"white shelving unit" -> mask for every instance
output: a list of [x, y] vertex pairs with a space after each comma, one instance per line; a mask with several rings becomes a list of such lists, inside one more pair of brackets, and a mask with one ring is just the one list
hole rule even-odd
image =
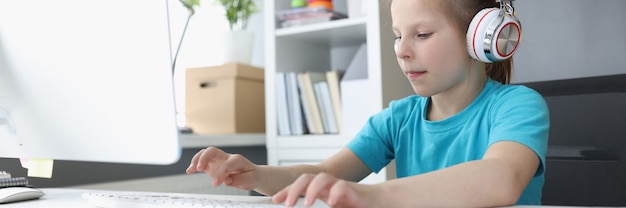
[[[382, 110], [391, 100], [400, 98], [413, 93], [412, 89], [398, 67], [393, 49], [393, 34], [391, 30], [391, 20], [387, 13], [388, 8], [381, 8], [383, 4], [376, 0], [364, 0], [363, 4], [367, 4], [367, 15], [363, 17], [351, 18], [286, 28], [277, 28], [275, 12], [290, 8], [290, 1], [264, 1], [265, 47], [265, 75], [266, 129], [268, 156], [268, 164], [273, 165], [282, 165], [304, 163], [317, 163], [330, 156], [342, 148], [355, 134], [349, 133], [322, 135], [306, 135], [288, 136], [278, 135], [277, 127], [275, 81], [276, 72], [326, 71], [339, 69], [345, 70], [361, 45], [367, 42], [367, 55], [368, 77], [366, 81], [368, 93], [369, 106], [373, 109], [369, 112], [376, 112]], [[374, 183], [383, 181], [392, 176], [387, 177], [387, 171], [382, 171], [378, 174], [369, 176], [363, 183]], [[334, 0], [335, 11], [347, 14], [347, 0]], [[350, 118], [344, 118], [344, 122], [351, 122]], [[351, 106], [341, 106], [346, 109]]]

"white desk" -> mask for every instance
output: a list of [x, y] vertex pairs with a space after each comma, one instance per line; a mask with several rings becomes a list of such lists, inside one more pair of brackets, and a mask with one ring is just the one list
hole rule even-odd
[[60, 189], [44, 188], [43, 191], [47, 194], [40, 199], [25, 201], [17, 202], [6, 204], [0, 205], [1, 206], [7, 206], [13, 208], [19, 208], [48, 207], [65, 207], [69, 208], [76, 207], [88, 207], [87, 200], [81, 198], [81, 194], [85, 192], [85, 190], [75, 189]]
[[[47, 194], [40, 199], [17, 202], [6, 204], [0, 204], [0, 207], [21, 208], [37, 208], [41, 207], [50, 208], [80, 208], [91, 207], [86, 199], [82, 198], [81, 194], [88, 192], [113, 192], [111, 191], [94, 190], [84, 189], [49, 188], [41, 188]], [[223, 195], [211, 195], [218, 199], [237, 201], [259, 201], [260, 198], [267, 198], [268, 201], [270, 197], [249, 196]], [[323, 202], [319, 201], [312, 207], [328, 207]], [[298, 203], [302, 206], [302, 200]]]
[[[100, 191], [85, 189], [76, 189], [54, 188], [41, 188], [47, 194], [40, 199], [27, 201], [18, 202], [7, 204], [0, 204], [0, 207], [23, 208], [37, 208], [41, 207], [52, 208], [79, 208], [90, 207], [86, 199], [82, 198], [81, 195], [86, 192], [112, 192], [110, 191]], [[216, 197], [216, 199], [223, 199], [235, 201], [258, 201], [259, 197], [257, 196], [246, 196], [224, 195], [210, 195]], [[556, 208], [562, 206], [514, 206], [517, 207], [523, 207], [534, 208], [545, 207]], [[323, 202], [317, 201], [312, 208], [321, 207], [327, 207]], [[302, 207], [302, 199], [297, 207]], [[565, 206], [562, 208], [573, 208]]]

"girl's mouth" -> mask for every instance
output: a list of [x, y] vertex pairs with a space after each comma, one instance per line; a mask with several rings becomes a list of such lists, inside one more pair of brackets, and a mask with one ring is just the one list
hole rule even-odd
[[406, 76], [411, 80], [416, 79], [421, 76], [425, 74], [427, 72], [425, 71], [410, 71], [406, 73]]

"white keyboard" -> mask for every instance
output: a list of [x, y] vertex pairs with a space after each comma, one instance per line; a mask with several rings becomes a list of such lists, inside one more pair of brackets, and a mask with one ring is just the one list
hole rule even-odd
[[[286, 206], [272, 203], [270, 197], [254, 196], [211, 195], [197, 194], [158, 193], [152, 192], [88, 192], [82, 194], [82, 198], [87, 199], [89, 205], [93, 207], [110, 208], [166, 208], [174, 207], [178, 208], [195, 207], [228, 208], [234, 207], [255, 208], [282, 208]], [[323, 202], [317, 201], [313, 207], [327, 207]], [[304, 207], [300, 201], [296, 207]]]

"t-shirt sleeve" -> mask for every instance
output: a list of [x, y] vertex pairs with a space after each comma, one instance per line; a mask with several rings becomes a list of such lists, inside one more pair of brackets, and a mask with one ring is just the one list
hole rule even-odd
[[532, 89], [525, 87], [518, 87], [505, 92], [500, 98], [491, 112], [492, 126], [489, 138], [489, 145], [499, 141], [514, 141], [525, 145], [535, 152], [539, 158], [541, 163], [535, 175], [538, 176], [544, 173], [545, 167], [545, 159], [548, 143], [549, 119], [549, 113], [547, 105], [545, 101], [541, 95]]
[[394, 157], [394, 148], [392, 140], [392, 136], [398, 128], [397, 122], [394, 122], [393, 108], [398, 105], [398, 101], [394, 101], [390, 103], [390, 107], [385, 109], [369, 118], [365, 125], [347, 145], [347, 147], [355, 153], [373, 172], [377, 173], [389, 163]]

